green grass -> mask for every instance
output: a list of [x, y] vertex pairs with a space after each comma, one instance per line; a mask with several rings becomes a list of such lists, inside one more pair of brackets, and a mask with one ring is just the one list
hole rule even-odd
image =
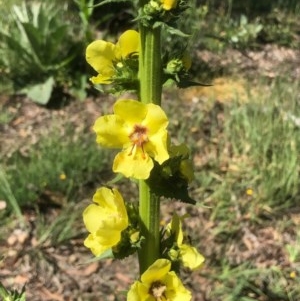
[[[200, 192], [204, 195], [206, 190], [215, 190], [214, 197], [220, 196], [230, 199], [230, 192], [234, 191], [235, 195], [238, 199], [244, 195], [247, 188], [252, 188], [257, 199], [255, 202], [270, 206], [275, 210], [279, 210], [297, 205], [299, 190], [298, 178], [300, 162], [299, 163], [300, 141], [298, 119], [300, 115], [299, 105], [298, 107], [300, 86], [299, 80], [293, 83], [286, 81], [276, 81], [269, 87], [261, 86], [249, 96], [247, 101], [239, 101], [238, 97], [227, 104], [213, 105], [208, 104], [202, 108], [189, 104], [179, 109], [174, 106], [175, 111], [170, 111], [172, 131], [177, 133], [176, 140], [182, 142], [186, 141], [193, 151], [196, 158], [209, 159], [195, 171], [200, 188]], [[188, 123], [183, 120], [182, 115], [189, 119]]]
[[293, 119], [300, 115], [299, 108], [297, 108], [297, 99], [300, 88], [299, 82], [293, 83], [286, 82], [285, 85], [276, 83], [267, 90], [264, 97], [253, 95], [249, 103], [243, 104], [236, 104], [229, 108], [225, 117], [225, 141], [230, 145], [232, 153], [232, 158], [237, 161], [239, 169], [239, 175], [244, 180], [246, 187], [251, 187], [255, 192], [258, 198], [258, 203], [263, 203], [277, 210], [285, 208], [289, 208], [296, 205], [299, 192], [298, 176], [299, 172], [299, 157], [300, 145], [299, 128]]
[[218, 281], [223, 284], [218, 286], [211, 296], [213, 300], [232, 301], [242, 301], [271, 300], [294, 301], [298, 300], [300, 292], [296, 284], [297, 280], [291, 280], [285, 272], [276, 267], [273, 267], [269, 269], [263, 269], [251, 268], [250, 263], [243, 264], [231, 269], [225, 263], [221, 270], [219, 270], [217, 276], [213, 277], [215, 281]]
[[26, 300], [25, 289], [25, 285], [20, 292], [15, 290], [8, 290], [3, 286], [1, 282], [0, 283], [0, 297], [2, 297], [4, 301], [24, 301]]
[[7, 176], [2, 166], [0, 166], [0, 180], [2, 195], [6, 197], [5, 198], [6, 201], [10, 206], [13, 210], [17, 217], [20, 223], [20, 224], [24, 224], [24, 219], [18, 202], [14, 194], [11, 189], [11, 187], [8, 181]]
[[[70, 202], [75, 202], [84, 198], [86, 192], [94, 187], [95, 183], [103, 181], [109, 170], [109, 165], [110, 157], [109, 152], [99, 149], [94, 140], [94, 135], [88, 132], [76, 134], [70, 127], [64, 134], [60, 134], [58, 129], [54, 128], [35, 145], [31, 148], [26, 156], [23, 155], [19, 152], [14, 153], [11, 157], [4, 162], [4, 168], [6, 172], [6, 182], [9, 183], [9, 190], [20, 207], [23, 206], [33, 206], [42, 202], [45, 204], [62, 206]], [[8, 197], [6, 186], [0, 185], [0, 198], [6, 200]]]
[[71, 240], [82, 236], [82, 234], [87, 232], [82, 230], [82, 211], [83, 213], [82, 203], [76, 204], [72, 203], [66, 205], [63, 209], [58, 212], [55, 212], [51, 214], [45, 214], [39, 211], [36, 226], [36, 231], [35, 235], [36, 241], [36, 247], [41, 249], [45, 246], [53, 247], [57, 247], [61, 245], [67, 245]]
[[[299, 102], [300, 82], [280, 79], [267, 86], [263, 81], [252, 90], [247, 101], [239, 99], [238, 95], [226, 103], [216, 104], [213, 99], [193, 104], [179, 104], [174, 102], [170, 105], [171, 127], [173, 134], [173, 140], [182, 142], [186, 141], [192, 150], [196, 167], [196, 183], [192, 189], [193, 198], [199, 201], [199, 206], [205, 206], [203, 210], [209, 222], [214, 225], [209, 233], [198, 233], [191, 229], [191, 235], [197, 243], [200, 250], [210, 250], [211, 255], [207, 259], [207, 269], [202, 276], [212, 279], [213, 287], [209, 300], [244, 301], [264, 300], [271, 301], [278, 300], [295, 301], [300, 299], [300, 290], [297, 284], [300, 270], [299, 261], [299, 231], [296, 231], [296, 224], [290, 220], [290, 212], [299, 209], [300, 189], [299, 181], [300, 161], [300, 134], [299, 119], [300, 115]], [[281, 265], [267, 268], [260, 267], [256, 262], [257, 258], [240, 263], [235, 261], [235, 257], [226, 257], [231, 248], [244, 248], [241, 239], [246, 231], [252, 233], [269, 227], [281, 234], [288, 233], [291, 237], [290, 243], [281, 246], [283, 253], [287, 254], [289, 264], [285, 267]], [[209, 237], [210, 242], [214, 241], [214, 251], [200, 242]], [[296, 278], [290, 278], [290, 272], [296, 272]], [[250, 187], [252, 194], [246, 195]]]
[[[112, 176], [110, 169], [111, 153], [101, 149], [95, 144], [95, 135], [85, 129], [76, 132], [70, 125], [66, 125], [64, 130], [58, 125], [47, 131], [46, 135], [30, 148], [26, 156], [18, 151], [3, 160], [0, 172], [0, 199], [8, 204], [7, 210], [0, 211], [1, 222], [0, 241], [6, 244], [7, 238], [14, 234], [14, 229], [18, 229], [28, 236], [31, 232], [33, 238], [29, 244], [25, 243], [22, 251], [30, 260], [32, 268], [38, 270], [46, 265], [52, 266], [55, 262], [55, 258], [52, 258], [53, 248], [64, 248], [77, 238], [82, 242], [87, 231], [83, 228], [82, 215], [86, 199], [90, 200], [96, 187], [109, 180]], [[13, 301], [24, 300], [17, 297], [26, 298], [21, 290], [20, 295], [12, 289], [0, 287], [0, 295]], [[53, 124], [59, 124], [58, 121], [53, 120]]]
[[[3, 108], [0, 104], [0, 125], [2, 125], [3, 123], [3, 125], [7, 124], [13, 119], [14, 115], [10, 112], [9, 112]], [[0, 88], [1, 90], [1, 86]]]

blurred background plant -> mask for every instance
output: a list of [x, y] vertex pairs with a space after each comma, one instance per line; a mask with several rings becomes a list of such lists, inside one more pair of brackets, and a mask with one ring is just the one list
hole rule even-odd
[[297, 16], [300, 11], [300, 5], [297, 0], [281, 1], [266, 1], [259, 3], [252, 1], [243, 1], [243, 5], [238, 1], [230, 0], [221, 2], [210, 0], [212, 1], [203, 1], [207, 6], [208, 14], [207, 12], [206, 22], [201, 22], [202, 26], [199, 32], [202, 39], [197, 39], [197, 43], [198, 47], [215, 51], [222, 51], [226, 48], [233, 47], [241, 50], [260, 47], [262, 43], [266, 43], [271, 42], [280, 45], [287, 45], [293, 48], [299, 47], [299, 41], [295, 35], [295, 31], [299, 24]]
[[[0, 33], [1, 74], [6, 83], [11, 86], [14, 92], [24, 93], [34, 101], [40, 104], [47, 104], [54, 92], [62, 94], [69, 93], [78, 98], [84, 99], [87, 79], [85, 72], [84, 55], [85, 46], [92, 38], [91, 29], [87, 25], [92, 12], [92, 1], [79, 0], [73, 3], [79, 7], [79, 16], [70, 12], [70, 4], [66, 2], [21, 2], [17, 4], [13, 4], [1, 14], [6, 14], [5, 18], [1, 18]], [[61, 97], [55, 101], [62, 102], [64, 97]]]

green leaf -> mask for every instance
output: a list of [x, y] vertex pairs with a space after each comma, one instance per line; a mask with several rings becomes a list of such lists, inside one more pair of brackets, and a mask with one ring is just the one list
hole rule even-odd
[[32, 64], [32, 62], [34, 59], [30, 53], [24, 48], [18, 40], [5, 34], [1, 34], [1, 35], [6, 42], [8, 47], [8, 49], [14, 53], [18, 53], [19, 55], [19, 59], [21, 56], [22, 60]]
[[197, 202], [189, 196], [188, 189], [188, 181], [180, 174], [179, 170], [179, 166], [181, 161], [181, 156], [177, 157], [173, 157], [166, 161], [161, 165], [155, 163], [154, 167], [151, 172], [150, 177], [146, 181], [150, 188], [151, 192], [158, 196], [158, 197], [162, 197], [179, 200], [185, 203], [194, 204]]
[[29, 44], [31, 47], [31, 51], [29, 52], [33, 55], [32, 56], [36, 58], [36, 60], [40, 62], [40, 58], [39, 57], [42, 50], [42, 42], [43, 36], [42, 38], [41, 34], [38, 29], [33, 26], [32, 24], [28, 23], [22, 23], [22, 25], [25, 31]]
[[53, 77], [49, 77], [44, 83], [38, 84], [27, 88], [27, 96], [33, 100], [31, 101], [33, 101], [39, 104], [43, 105], [47, 104], [50, 99], [55, 81], [54, 81]]
[[112, 249], [109, 249], [103, 253], [99, 256], [93, 258], [84, 262], [83, 264], [87, 264], [98, 261], [103, 260], [101, 259], [115, 258], [114, 253], [113, 255]]
[[23, 1], [22, 5], [18, 6], [19, 5], [13, 5], [12, 8], [12, 12], [14, 17], [16, 21], [21, 22], [29, 22], [30, 19], [29, 14], [26, 5], [25, 1], [24, 3]]
[[96, 257], [98, 261], [99, 260], [110, 258], [114, 258], [114, 256], [112, 250], [113, 249], [108, 249], [108, 250], [101, 254], [100, 256]]
[[[53, 67], [52, 70], [58, 68], [53, 68], [55, 67], [51, 65], [57, 64], [61, 64], [63, 59], [69, 59], [67, 58], [66, 57], [66, 49], [63, 48], [64, 43], [67, 36], [67, 29], [68, 29], [67, 25], [61, 25], [63, 26], [59, 26], [56, 28], [52, 29], [52, 31], [47, 33], [48, 34], [44, 37], [44, 41], [42, 45], [41, 54], [41, 61], [43, 65], [49, 67]], [[73, 56], [76, 54], [75, 51], [74, 52]]]
[[32, 23], [35, 27], [42, 28], [40, 23], [39, 20], [40, 16], [42, 15], [41, 12], [41, 3], [34, 3], [30, 8], [32, 15]]
[[186, 88], [194, 86], [201, 86], [205, 87], [214, 86], [211, 84], [205, 84], [192, 81], [186, 80], [181, 80], [183, 81], [179, 80], [181, 81], [176, 81], [177, 83], [178, 88]]
[[[165, 23], [163, 23], [163, 25], [168, 33], [173, 34], [171, 35], [175, 35], [186, 38], [190, 37], [191, 35], [185, 33], [178, 29], [168, 25]], [[160, 22], [155, 22], [158, 23], [162, 23]], [[154, 25], [155, 27], [155, 24]]]
[[108, 186], [112, 186], [113, 185], [124, 178], [123, 174], [119, 173], [114, 177], [114, 178], [106, 183]]
[[49, 38], [53, 39], [53, 42], [58, 43], [59, 43], [65, 39], [67, 35], [68, 27], [67, 25], [61, 25], [54, 29], [54, 30], [49, 37]]

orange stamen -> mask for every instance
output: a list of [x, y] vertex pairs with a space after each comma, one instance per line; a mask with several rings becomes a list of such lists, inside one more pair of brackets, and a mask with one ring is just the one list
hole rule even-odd
[[132, 155], [133, 151], [135, 147], [140, 147], [142, 150], [143, 155], [143, 159], [147, 158], [146, 157], [144, 150], [144, 144], [149, 141], [147, 134], [148, 129], [145, 127], [141, 125], [136, 124], [135, 126], [134, 124], [134, 128], [133, 132], [129, 135], [129, 137], [132, 142], [132, 147], [128, 155]]

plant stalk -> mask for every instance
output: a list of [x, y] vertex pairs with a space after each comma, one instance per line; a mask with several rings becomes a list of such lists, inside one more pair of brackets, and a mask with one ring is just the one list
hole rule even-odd
[[140, 274], [142, 274], [155, 260], [159, 258], [160, 254], [160, 240], [159, 229], [160, 207], [160, 202], [159, 198], [151, 194], [149, 187], [145, 181], [140, 180], [139, 185], [140, 200], [139, 207], [140, 222], [141, 234], [144, 238], [139, 251], [139, 262]]
[[161, 106], [162, 82], [162, 74], [161, 51], [161, 30], [159, 27], [154, 29], [143, 27], [145, 26], [140, 26], [140, 36], [141, 42], [139, 64], [140, 93], [140, 98], [141, 102], [146, 103], [153, 103]]
[[[140, 37], [141, 41], [139, 63], [140, 97], [140, 101], [145, 104], [152, 103], [159, 105], [161, 104], [162, 83], [161, 44], [161, 28], [151, 29], [140, 25]], [[139, 253], [139, 257], [140, 275], [160, 256], [160, 235], [159, 231], [160, 209], [160, 199], [151, 193], [148, 184], [143, 180], [139, 180], [139, 210], [141, 234], [144, 238]]]

